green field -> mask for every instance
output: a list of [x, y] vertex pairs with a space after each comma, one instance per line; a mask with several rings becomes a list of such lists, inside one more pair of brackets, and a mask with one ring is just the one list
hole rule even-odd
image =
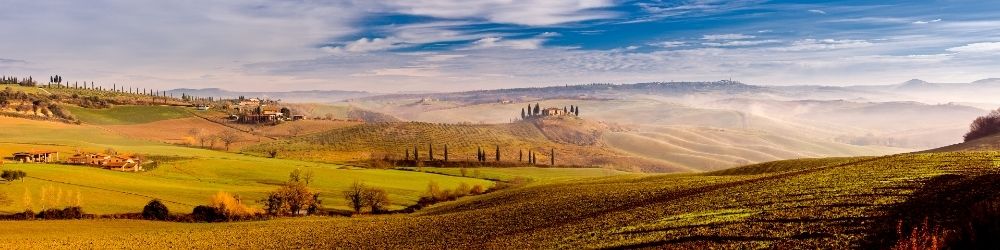
[[[316, 174], [313, 187], [323, 194], [325, 205], [330, 208], [344, 208], [340, 192], [356, 180], [388, 190], [395, 208], [413, 204], [426, 189], [429, 182], [437, 182], [444, 188], [453, 188], [460, 184], [491, 186], [492, 182], [484, 180], [408, 171], [355, 169], [338, 165], [256, 157], [124, 138], [111, 134], [100, 127], [0, 118], [0, 154], [9, 156], [12, 152], [36, 149], [58, 150], [64, 159], [77, 150], [97, 152], [110, 148], [122, 153], [138, 153], [151, 157], [172, 159], [161, 163], [157, 168], [142, 173], [124, 173], [88, 167], [44, 164], [5, 164], [0, 168], [24, 170], [30, 176], [26, 180], [4, 185], [4, 191], [16, 201], [12, 205], [0, 208], [0, 212], [16, 212], [25, 210], [24, 193], [29, 192], [33, 210], [43, 206], [42, 189], [53, 190], [44, 200], [53, 203], [59, 190], [65, 193], [80, 193], [80, 199], [85, 211], [92, 213], [113, 213], [136, 212], [153, 197], [175, 202], [167, 205], [179, 211], [189, 211], [192, 206], [206, 203], [210, 196], [220, 191], [238, 194], [246, 200], [255, 201], [287, 179], [290, 172], [296, 169], [312, 171]], [[59, 197], [59, 206], [74, 202], [76, 197]]]
[[65, 106], [69, 111], [81, 121], [86, 124], [103, 125], [139, 124], [171, 119], [183, 118], [191, 116], [190, 112], [186, 112], [185, 107], [169, 106], [135, 106], [119, 105], [111, 108], [103, 109], [93, 109], [70, 106]]
[[[995, 196], [991, 190], [1000, 184], [997, 174], [999, 152], [974, 152], [968, 153], [908, 154], [871, 158], [791, 161], [745, 169], [746, 173], [618, 176], [535, 185], [492, 193], [437, 205], [410, 215], [368, 216], [357, 218], [330, 218], [312, 217], [254, 222], [207, 224], [167, 223], [123, 220], [11, 222], [0, 228], [0, 241], [40, 246], [112, 247], [126, 242], [138, 242], [151, 248], [228, 246], [235, 248], [403, 248], [417, 246], [424, 248], [476, 248], [533, 249], [566, 248], [706, 248], [729, 249], [764, 248], [888, 248], [896, 241], [897, 224], [906, 230], [936, 213], [953, 214], [975, 201]], [[930, 217], [934, 223], [947, 221], [947, 217]]]

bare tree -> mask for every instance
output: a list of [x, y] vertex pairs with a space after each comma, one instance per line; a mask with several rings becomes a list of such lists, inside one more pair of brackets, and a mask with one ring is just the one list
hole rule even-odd
[[289, 135], [293, 137], [300, 135], [304, 130], [304, 127], [303, 127], [299, 125], [292, 125], [289, 129]]
[[373, 188], [367, 188], [363, 193], [363, 202], [365, 206], [369, 208], [372, 213], [381, 213], [386, 211], [390, 201], [388, 197], [388, 193], [382, 189], [371, 187]]
[[239, 135], [234, 132], [229, 130], [225, 130], [218, 135], [219, 140], [224, 144], [226, 151], [229, 151], [232, 144], [239, 141], [241, 138]]
[[366, 204], [365, 205], [364, 197], [366, 189], [365, 185], [359, 181], [355, 181], [348, 189], [347, 191], [344, 191], [344, 197], [347, 203], [347, 205], [355, 211], [355, 213], [360, 213]]

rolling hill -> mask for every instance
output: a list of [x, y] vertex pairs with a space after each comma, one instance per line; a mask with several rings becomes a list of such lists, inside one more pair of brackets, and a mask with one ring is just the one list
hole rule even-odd
[[[266, 155], [272, 151], [277, 152], [277, 157], [281, 158], [330, 162], [365, 161], [374, 156], [387, 156], [397, 159], [404, 159], [406, 151], [417, 147], [421, 154], [427, 154], [429, 143], [435, 146], [435, 157], [443, 159], [444, 145], [448, 146], [450, 161], [474, 161], [477, 149], [481, 148], [489, 154], [492, 161], [496, 145], [500, 147], [503, 162], [518, 162], [520, 153], [536, 152], [539, 164], [548, 165], [551, 151], [555, 149], [557, 165], [600, 166], [632, 171], [672, 172], [679, 171], [701, 171], [672, 165], [639, 157], [604, 146], [598, 138], [603, 125], [571, 119], [567, 120], [526, 121], [513, 123], [480, 125], [466, 124], [442, 124], [411, 122], [371, 123], [335, 129], [296, 138], [258, 145], [244, 149], [245, 154]], [[584, 123], [592, 125], [575, 124]]]
[[[39, 246], [116, 245], [124, 239], [149, 246], [198, 247], [226, 244], [232, 247], [354, 248], [359, 247], [392, 248], [415, 246], [430, 248], [593, 248], [606, 249], [629, 248], [890, 248], [913, 228], [925, 223], [949, 228], [960, 226], [955, 217], [967, 213], [961, 209], [981, 201], [995, 199], [995, 192], [983, 192], [1000, 188], [1000, 180], [995, 173], [995, 152], [906, 154], [882, 157], [818, 159], [777, 162], [697, 175], [622, 176], [535, 185], [473, 197], [431, 207], [416, 214], [351, 218], [303, 218], [244, 223], [202, 224], [177, 224], [152, 222], [98, 221], [13, 222], [0, 229], [1, 241]], [[240, 241], [232, 239], [221, 235], [241, 235]]]
[[0, 155], [9, 156], [12, 152], [35, 150], [56, 150], [65, 158], [78, 151], [101, 152], [111, 149], [123, 154], [140, 154], [154, 161], [156, 165], [147, 165], [148, 171], [136, 173], [125, 173], [84, 166], [49, 164], [21, 164], [8, 162], [0, 166], [4, 170], [22, 170], [28, 173], [27, 180], [3, 184], [3, 191], [18, 201], [0, 207], [0, 213], [22, 212], [28, 206], [38, 212], [41, 208], [74, 204], [78, 199], [86, 212], [99, 214], [139, 212], [146, 202], [154, 198], [163, 199], [173, 211], [190, 211], [193, 206], [206, 203], [211, 195], [221, 191], [238, 194], [252, 204], [278, 185], [295, 169], [314, 172], [316, 181], [314, 187], [322, 193], [328, 194], [330, 199], [324, 203], [329, 208], [347, 208], [338, 195], [356, 180], [384, 188], [388, 191], [395, 208], [411, 205], [420, 197], [429, 182], [434, 181], [445, 187], [453, 188], [463, 182], [472, 185], [492, 185], [492, 181], [411, 171], [360, 169], [342, 165], [264, 158], [174, 145], [122, 136], [95, 125], [75, 125], [63, 123], [0, 117]]

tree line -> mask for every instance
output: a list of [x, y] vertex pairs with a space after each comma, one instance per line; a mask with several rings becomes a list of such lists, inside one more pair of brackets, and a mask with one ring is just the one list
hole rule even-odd
[[[475, 158], [476, 162], [485, 163], [492, 161], [496, 162], [500, 162], [504, 159], [501, 152], [501, 148], [499, 145], [495, 145], [492, 156], [481, 146], [477, 147]], [[427, 161], [435, 161], [442, 160], [445, 162], [449, 162], [449, 149], [447, 144], [443, 144], [443, 158], [435, 158], [434, 145], [428, 142], [427, 146], [426, 157]], [[517, 162], [525, 162], [529, 164], [537, 165], [538, 163], [537, 159], [538, 153], [532, 150], [527, 150], [527, 154], [525, 154], [525, 150], [519, 149], [518, 151]], [[422, 154], [418, 145], [414, 145], [412, 149], [404, 149], [404, 160], [418, 162], [425, 161], [421, 159]], [[555, 166], [556, 156], [554, 148], [550, 148], [548, 156], [550, 165]]]
[[[541, 107], [539, 103], [537, 103], [533, 106], [529, 103], [527, 109], [521, 108], [521, 119], [525, 119], [539, 117], [543, 116]], [[574, 105], [568, 106], [563, 106], [563, 113], [568, 115], [579, 116], [580, 112], [579, 107]]]

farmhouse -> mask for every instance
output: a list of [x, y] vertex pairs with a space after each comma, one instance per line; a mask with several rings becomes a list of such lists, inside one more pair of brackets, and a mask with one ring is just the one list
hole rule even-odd
[[58, 152], [54, 151], [34, 150], [35, 151], [23, 152], [18, 152], [13, 154], [13, 160], [17, 162], [28, 163], [47, 163], [57, 161], [59, 160], [59, 156]]
[[541, 111], [541, 112], [543, 116], [560, 116], [567, 115], [568, 113], [565, 109], [553, 108], [547, 108]]
[[70, 164], [87, 165], [101, 166], [105, 164], [111, 160], [111, 156], [101, 154], [93, 153], [79, 153], [70, 157], [66, 162]]
[[113, 156], [95, 153], [80, 153], [68, 158], [67, 163], [71, 164], [95, 166], [111, 170], [130, 172], [135, 172], [142, 171], [142, 161], [135, 157]]
[[138, 172], [143, 170], [143, 169], [140, 163], [137, 159], [131, 158], [119, 157], [117, 156], [112, 158], [103, 166], [108, 169], [126, 172]]

